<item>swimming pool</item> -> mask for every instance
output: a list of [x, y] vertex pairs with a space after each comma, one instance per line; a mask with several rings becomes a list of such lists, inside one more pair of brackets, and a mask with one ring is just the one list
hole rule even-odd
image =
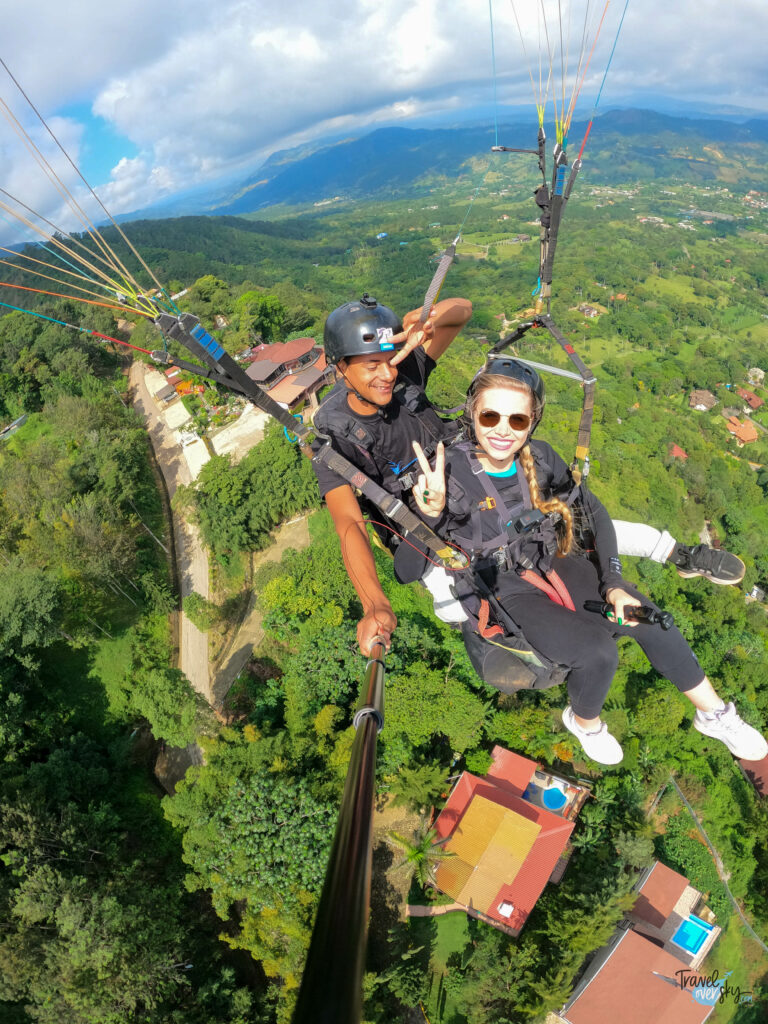
[[696, 954], [700, 950], [714, 926], [691, 914], [688, 918], [682, 922], [672, 937], [671, 941], [692, 954]]

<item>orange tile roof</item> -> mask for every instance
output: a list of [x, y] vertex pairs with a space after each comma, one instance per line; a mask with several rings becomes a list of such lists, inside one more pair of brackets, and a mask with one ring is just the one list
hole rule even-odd
[[689, 883], [686, 878], [660, 862], [655, 862], [649, 875], [639, 890], [640, 895], [631, 912], [632, 916], [645, 921], [657, 927], [661, 927], [671, 913]]
[[[458, 857], [441, 863], [436, 873], [438, 887], [464, 905], [477, 910], [504, 926], [520, 930], [533, 908], [565, 847], [575, 824], [526, 801], [502, 780], [501, 784], [491, 777], [483, 779], [464, 771], [435, 823], [438, 838], [449, 839], [445, 846], [457, 853]], [[499, 904], [509, 902], [515, 907], [512, 916], [507, 918], [499, 913]], [[468, 876], [467, 865], [473, 873]]]
[[680, 989], [677, 973], [682, 966], [679, 960], [632, 930], [628, 930], [621, 937], [606, 961], [569, 1007], [560, 1013], [560, 1017], [569, 1024], [639, 1024], [702, 1024], [713, 1011], [713, 1007], [700, 1004], [693, 999], [690, 990]]
[[688, 455], [684, 450], [675, 443], [670, 445], [669, 453], [671, 457], [687, 459]]
[[737, 417], [731, 416], [726, 423], [727, 429], [741, 441], [744, 443], [749, 443], [758, 440], [758, 433], [756, 428], [752, 422], [740, 422]]

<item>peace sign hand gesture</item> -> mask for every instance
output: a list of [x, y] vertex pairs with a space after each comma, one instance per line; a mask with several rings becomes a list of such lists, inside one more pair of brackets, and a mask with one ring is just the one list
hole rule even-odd
[[445, 507], [445, 450], [443, 442], [439, 442], [436, 452], [434, 469], [430, 468], [429, 463], [420, 445], [414, 441], [413, 448], [421, 470], [416, 483], [412, 491], [417, 507], [423, 514], [431, 518], [437, 518], [442, 512]]

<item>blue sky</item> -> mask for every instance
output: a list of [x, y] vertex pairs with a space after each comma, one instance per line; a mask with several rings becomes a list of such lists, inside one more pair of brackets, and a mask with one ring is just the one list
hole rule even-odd
[[[354, 133], [386, 123], [402, 124], [490, 103], [492, 95], [488, 0], [335, 0], [334, 5], [311, 0], [115, 0], [31, 1], [4, 11], [0, 53], [113, 212], [129, 211], [217, 178], [244, 176], [272, 151], [329, 134]], [[768, 35], [768, 2], [754, 0], [631, 0], [603, 99], [606, 106], [656, 93], [688, 102], [738, 106], [768, 114], [768, 79], [763, 48]], [[537, 2], [523, 0], [494, 0], [499, 99], [503, 103], [532, 103], [531, 88], [514, 14], [520, 19], [529, 57], [538, 51]], [[43, 212], [67, 216], [51, 186], [0, 119], [0, 185]], [[611, 0], [605, 32], [586, 80], [581, 113], [588, 113], [625, 0]], [[33, 125], [16, 90], [0, 69], [0, 95], [27, 126]], [[587, 0], [563, 0], [563, 10], [572, 9], [571, 34], [578, 34]], [[591, 19], [599, 17], [604, 0], [591, 0]], [[557, 0], [541, 0], [551, 12]]]

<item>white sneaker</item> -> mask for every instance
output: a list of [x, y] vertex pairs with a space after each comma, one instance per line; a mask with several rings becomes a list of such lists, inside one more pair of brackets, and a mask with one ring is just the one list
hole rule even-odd
[[759, 761], [768, 756], [768, 743], [759, 731], [742, 720], [733, 703], [729, 701], [723, 709], [712, 713], [712, 717], [708, 717], [698, 710], [695, 715], [693, 725], [700, 733], [722, 741], [736, 758], [751, 761]]
[[607, 765], [614, 765], [620, 763], [623, 757], [623, 751], [621, 745], [608, 731], [607, 725], [601, 721], [599, 729], [589, 732], [580, 727], [575, 721], [571, 706], [567, 706], [562, 713], [562, 720], [564, 725], [578, 740], [587, 756], [599, 763]]

